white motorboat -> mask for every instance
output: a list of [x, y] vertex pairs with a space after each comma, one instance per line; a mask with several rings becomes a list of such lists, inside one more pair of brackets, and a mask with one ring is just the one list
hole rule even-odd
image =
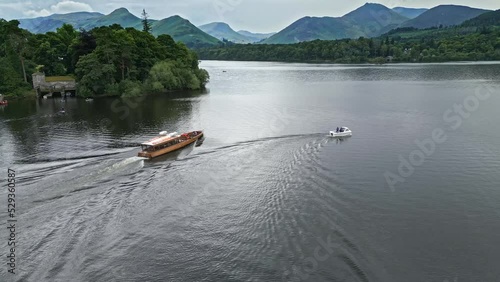
[[352, 136], [352, 132], [349, 128], [345, 127], [342, 127], [338, 128], [338, 131], [330, 131], [329, 137], [343, 137]]

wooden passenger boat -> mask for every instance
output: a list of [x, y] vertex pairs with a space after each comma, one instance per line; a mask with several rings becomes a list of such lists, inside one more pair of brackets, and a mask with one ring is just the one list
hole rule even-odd
[[183, 134], [179, 134], [176, 132], [168, 134], [164, 131], [165, 132], [160, 132], [160, 136], [154, 138], [146, 142], [141, 144], [142, 151], [138, 153], [138, 156], [150, 159], [172, 152], [185, 147], [195, 142], [202, 142], [204, 136], [203, 131], [196, 131], [188, 132]]

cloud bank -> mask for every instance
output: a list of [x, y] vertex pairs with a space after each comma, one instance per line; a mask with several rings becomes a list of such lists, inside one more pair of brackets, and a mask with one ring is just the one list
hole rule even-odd
[[28, 10], [23, 12], [25, 16], [32, 17], [37, 17], [48, 16], [52, 14], [62, 14], [76, 12], [92, 12], [93, 10], [91, 6], [87, 3], [77, 2], [70, 0], [64, 0], [62, 1], [50, 6], [48, 9], [34, 10]]

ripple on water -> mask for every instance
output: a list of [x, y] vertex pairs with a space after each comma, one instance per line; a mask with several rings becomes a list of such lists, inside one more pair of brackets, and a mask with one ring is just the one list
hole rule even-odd
[[[185, 187], [195, 187], [194, 195], [203, 195], [185, 221], [179, 219], [168, 229], [180, 236], [179, 240], [186, 245], [202, 250], [206, 249], [208, 253], [199, 258], [186, 258], [186, 260], [205, 261], [199, 264], [201, 268], [214, 267], [221, 271], [225, 269], [239, 269], [231, 275], [241, 275], [245, 272], [252, 273], [263, 272], [276, 277], [282, 276], [268, 262], [268, 258], [279, 256], [295, 258], [297, 264], [301, 267], [302, 262], [299, 258], [307, 256], [310, 249], [303, 241], [316, 237], [324, 224], [333, 229], [331, 239], [339, 246], [335, 251], [339, 254], [331, 256], [332, 261], [343, 255], [348, 258], [359, 257], [364, 261], [362, 252], [353, 236], [341, 227], [341, 220], [349, 220], [349, 216], [342, 211], [350, 206], [356, 199], [338, 183], [334, 176], [329, 175], [326, 167], [321, 162], [320, 155], [324, 149], [337, 144], [323, 137], [294, 136], [286, 138], [269, 139], [226, 146], [202, 153], [174, 165], [170, 173], [184, 174], [189, 170], [188, 182], [184, 183]], [[352, 260], [342, 260], [351, 273], [363, 281], [362, 263], [356, 263]], [[198, 177], [214, 183], [207, 186], [196, 184]], [[272, 155], [274, 158], [261, 158], [267, 155]], [[246, 187], [251, 189], [242, 190], [238, 187]], [[191, 166], [191, 162], [196, 162], [197, 166]], [[176, 210], [168, 209], [170, 214]]]

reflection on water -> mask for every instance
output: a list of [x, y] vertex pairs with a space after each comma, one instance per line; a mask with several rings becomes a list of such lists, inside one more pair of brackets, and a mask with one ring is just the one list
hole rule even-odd
[[[498, 252], [500, 181], [500, 123], [496, 122], [500, 98], [500, 64], [457, 64], [358, 66], [206, 61], [201, 64], [212, 74], [206, 93], [173, 93], [126, 100], [111, 98], [87, 102], [83, 99], [15, 101], [0, 109], [0, 167], [3, 172], [8, 166], [17, 170], [20, 233], [24, 240], [17, 253], [20, 259], [19, 281], [397, 281], [495, 281], [498, 276], [495, 257]], [[182, 132], [199, 129], [205, 130], [206, 139], [201, 147], [191, 146], [153, 160], [137, 158], [138, 144], [164, 130]], [[415, 142], [430, 138], [435, 128], [445, 128], [448, 138], [392, 192], [384, 177], [385, 172], [398, 170], [400, 156], [407, 157], [418, 148]], [[442, 117], [445, 112], [487, 86], [492, 95], [453, 131]], [[339, 126], [348, 126], [354, 132], [350, 138], [329, 138], [327, 133]], [[0, 281], [10, 279], [4, 268], [0, 268]], [[67, 112], [63, 115], [56, 114], [63, 106]], [[0, 221], [6, 220], [6, 213], [0, 213]], [[0, 230], [0, 236], [6, 238], [6, 230]]]
[[[9, 161], [28, 162], [62, 159], [84, 158], [104, 154], [108, 148], [121, 148], [134, 147], [146, 137], [156, 134], [159, 130], [185, 127], [185, 121], [190, 119], [193, 106], [197, 98], [205, 94], [177, 93], [167, 95], [161, 95], [127, 99], [112, 98], [95, 100], [94, 102], [87, 102], [83, 99], [69, 98], [65, 100], [54, 99], [12, 102], [1, 117], [7, 129], [14, 132], [12, 143], [7, 144], [17, 148], [13, 151], [19, 155], [15, 160]], [[65, 114], [59, 114], [61, 108], [65, 109]]]

